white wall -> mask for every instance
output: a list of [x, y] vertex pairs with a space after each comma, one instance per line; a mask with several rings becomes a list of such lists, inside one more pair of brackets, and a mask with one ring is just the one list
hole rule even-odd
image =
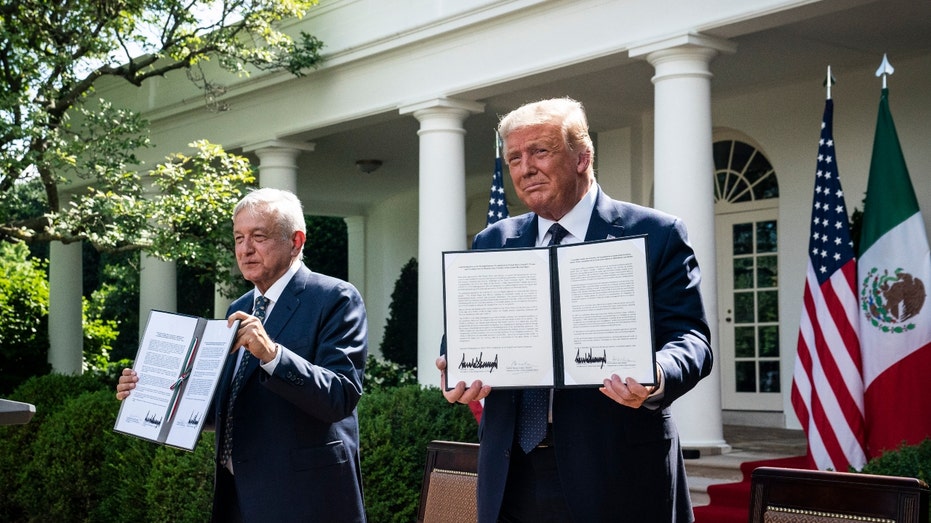
[[[806, 269], [809, 226], [817, 149], [825, 97], [821, 77], [796, 84], [713, 100], [713, 122], [716, 127], [727, 127], [746, 133], [760, 144], [773, 166], [779, 179], [780, 195], [779, 224], [780, 260], [779, 270], [780, 320], [780, 342], [782, 350], [782, 387], [788, 428], [800, 428], [789, 399]], [[856, 207], [861, 210], [867, 182], [882, 81], [874, 76], [875, 67], [866, 69], [833, 72], [837, 82], [831, 91], [834, 102], [834, 133], [839, 171], [849, 213]], [[931, 106], [926, 83], [931, 76], [931, 55], [895, 61], [896, 72], [888, 81], [890, 92], [890, 106], [911, 177], [928, 230], [931, 231], [931, 150], [928, 146]]]
[[369, 325], [369, 341], [370, 353], [377, 354], [382, 339], [391, 301], [391, 295], [402, 268], [411, 257], [416, 258], [418, 250], [417, 243], [418, 219], [417, 221], [418, 195], [417, 191], [411, 191], [392, 198], [371, 209], [366, 219], [366, 250], [367, 254], [366, 275], [366, 290], [363, 297], [366, 307]]

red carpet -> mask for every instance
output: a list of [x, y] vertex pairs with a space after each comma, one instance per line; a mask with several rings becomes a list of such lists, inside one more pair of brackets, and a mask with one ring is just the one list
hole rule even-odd
[[808, 468], [807, 459], [803, 456], [746, 462], [739, 465], [743, 476], [742, 481], [733, 483], [717, 484], [708, 487], [708, 493], [711, 502], [704, 506], [694, 507], [695, 523], [747, 523], [749, 519], [749, 511], [751, 480], [752, 471], [761, 466], [783, 467], [790, 468]]

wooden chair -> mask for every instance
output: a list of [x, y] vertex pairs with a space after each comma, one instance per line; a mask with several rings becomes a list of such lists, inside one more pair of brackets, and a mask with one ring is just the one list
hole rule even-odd
[[751, 480], [750, 523], [929, 523], [929, 486], [919, 479], [876, 475], [770, 467], [759, 467], [752, 472]]
[[478, 444], [443, 441], [431, 441], [427, 448], [427, 457], [422, 486], [417, 523], [464, 523], [477, 521], [476, 493], [477, 479]]

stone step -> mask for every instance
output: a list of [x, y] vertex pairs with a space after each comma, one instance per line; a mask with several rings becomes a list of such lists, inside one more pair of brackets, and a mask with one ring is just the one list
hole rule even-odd
[[703, 456], [697, 459], [689, 459], [685, 461], [690, 494], [693, 506], [707, 505], [710, 501], [707, 491], [710, 485], [738, 482], [744, 478], [740, 468], [741, 464], [747, 462], [790, 457], [785, 454], [753, 452], [738, 450], [733, 451], [717, 455]]

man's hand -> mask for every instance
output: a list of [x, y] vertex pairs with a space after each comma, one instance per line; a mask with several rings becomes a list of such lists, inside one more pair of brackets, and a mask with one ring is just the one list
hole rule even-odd
[[254, 316], [241, 311], [236, 311], [228, 317], [228, 326], [232, 326], [234, 321], [240, 320], [239, 328], [237, 332], [236, 339], [232, 346], [233, 348], [231, 352], [235, 352], [239, 347], [243, 347], [250, 352], [263, 363], [269, 363], [276, 357], [278, 348], [275, 342], [271, 340], [264, 328], [262, 321], [258, 318]]
[[467, 388], [465, 382], [461, 381], [451, 390], [446, 390], [446, 369], [447, 365], [445, 356], [440, 356], [436, 361], [436, 366], [440, 370], [441, 378], [441, 389], [445, 398], [451, 403], [457, 402], [465, 404], [485, 398], [491, 391], [491, 387], [482, 384], [480, 380], [475, 381]]
[[134, 389], [139, 379], [135, 371], [130, 368], [124, 368], [118, 380], [118, 383], [116, 387], [116, 398], [121, 401], [128, 397], [132, 389]]
[[642, 385], [634, 379], [629, 377], [622, 381], [615, 373], [609, 378], [604, 380], [604, 386], [598, 389], [614, 401], [622, 405], [633, 408], [639, 408], [656, 388], [655, 386], [646, 386]]

